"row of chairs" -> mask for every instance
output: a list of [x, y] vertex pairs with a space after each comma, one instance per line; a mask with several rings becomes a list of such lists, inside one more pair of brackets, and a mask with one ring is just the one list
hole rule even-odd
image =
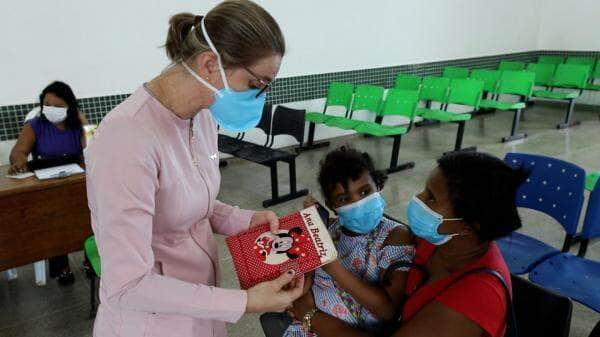
[[[556, 248], [534, 237], [517, 232], [497, 241], [512, 274], [529, 274], [530, 280], [542, 286], [569, 297], [600, 313], [600, 292], [598, 288], [600, 281], [600, 262], [587, 259], [585, 257], [590, 240], [600, 237], [600, 182], [596, 181], [596, 186], [591, 191], [581, 231], [577, 232], [584, 201], [586, 178], [585, 171], [580, 167], [568, 162], [546, 156], [517, 153], [508, 153], [505, 158], [506, 163], [514, 167], [522, 167], [530, 171], [530, 176], [517, 191], [517, 206], [538, 211], [549, 216], [558, 222], [566, 233], [562, 249]], [[570, 254], [569, 250], [576, 242], [580, 245], [577, 255]]]
[[[565, 122], [557, 125], [558, 128], [564, 128], [578, 124], [577, 120], [572, 122], [572, 115], [574, 108], [574, 100], [580, 96], [584, 90], [599, 91], [600, 85], [592, 83], [597, 75], [600, 79], [600, 71], [594, 58], [568, 58], [565, 63], [556, 63], [562, 59], [558, 57], [541, 57], [537, 63], [528, 63], [517, 61], [501, 61], [497, 71], [486, 69], [477, 69], [470, 72], [469, 68], [457, 67], [449, 67], [445, 68], [442, 76], [450, 78], [464, 78], [484, 75], [481, 79], [486, 81], [486, 91], [494, 95], [495, 86], [501, 73], [507, 71], [525, 71], [535, 74], [534, 85], [542, 88], [534, 89], [526, 99], [535, 98], [550, 100], [563, 101], [568, 103], [567, 113], [565, 118]], [[575, 90], [573, 91], [556, 91], [557, 88]]]
[[[449, 110], [450, 104], [465, 106], [471, 111], [478, 109], [484, 84], [480, 81], [469, 79], [460, 79], [452, 80], [434, 77], [425, 79], [423, 85], [416, 88], [391, 88], [386, 93], [383, 87], [371, 85], [359, 85], [355, 88], [353, 84], [338, 82], [332, 82], [329, 88], [323, 112], [307, 112], [305, 118], [310, 123], [307, 148], [315, 148], [314, 137], [316, 123], [347, 130], [353, 130], [358, 133], [376, 137], [392, 137], [394, 142], [388, 173], [395, 172], [413, 167], [415, 163], [398, 164], [401, 137], [410, 131], [415, 121], [424, 119], [442, 122], [450, 122], [459, 124], [454, 150], [461, 150], [465, 124], [472, 116], [468, 113]], [[336, 107], [343, 109], [342, 115], [337, 115], [330, 110]], [[434, 101], [441, 103], [439, 108], [434, 109], [430, 104]], [[419, 107], [419, 101], [425, 102], [425, 107]]]
[[[594, 79], [600, 79], [600, 58], [586, 57], [573, 57], [551, 56], [540, 56], [537, 61], [538, 64], [548, 64], [553, 65], [556, 67], [561, 64], [583, 65], [589, 67], [589, 74], [590, 90], [597, 90], [598, 86], [593, 85]], [[498, 65], [497, 70], [502, 71], [519, 71], [526, 70], [528, 63], [520, 61], [501, 60]], [[443, 76], [451, 78], [465, 78], [469, 77], [469, 69], [464, 67], [446, 67], [443, 72]]]

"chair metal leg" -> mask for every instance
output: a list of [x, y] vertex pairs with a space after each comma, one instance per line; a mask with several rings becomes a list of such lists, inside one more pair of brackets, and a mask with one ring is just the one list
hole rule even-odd
[[314, 144], [314, 136], [315, 132], [316, 124], [312, 122], [309, 122], [309, 126], [308, 141], [303, 145], [299, 146], [296, 150], [297, 154], [298, 153], [305, 151], [319, 148], [326, 147], [330, 145], [330, 141], [326, 141]]
[[90, 316], [89, 314], [90, 319], [93, 319], [96, 315], [97, 308], [96, 297], [96, 282], [97, 278], [95, 274], [90, 277]]
[[296, 180], [296, 173], [295, 158], [293, 158], [288, 162], [289, 168], [290, 193], [281, 196], [280, 197], [278, 193], [277, 176], [277, 164], [276, 162], [271, 165], [272, 196], [272, 198], [267, 200], [263, 201], [263, 207], [268, 207], [304, 196], [308, 194], [308, 190], [304, 189], [297, 191]]
[[463, 151], [476, 151], [476, 147], [474, 147], [462, 148], [462, 145], [465, 127], [466, 122], [461, 120], [458, 124], [455, 146], [453, 151], [445, 152], [444, 155], [448, 154], [452, 152]]
[[564, 123], [557, 124], [557, 129], [563, 129], [568, 128], [572, 126], [580, 125], [581, 123], [582, 122], [576, 120], [572, 120], [574, 112], [575, 103], [574, 99], [570, 99], [566, 114]]
[[518, 129], [521, 117], [521, 113], [522, 111], [521, 109], [517, 109], [514, 113], [510, 136], [504, 137], [502, 138], [502, 142], [508, 142], [520, 139], [526, 138], [528, 134], [524, 133], [516, 133]]
[[401, 135], [392, 137], [394, 138], [393, 146], [389, 168], [385, 172], [390, 173], [398, 172], [403, 170], [410, 169], [414, 167], [414, 162], [408, 162], [398, 165], [398, 160], [401, 143]]
[[579, 250], [577, 256], [581, 257], [585, 257], [585, 255], [586, 255], [589, 242], [589, 239], [582, 239], [580, 245]]

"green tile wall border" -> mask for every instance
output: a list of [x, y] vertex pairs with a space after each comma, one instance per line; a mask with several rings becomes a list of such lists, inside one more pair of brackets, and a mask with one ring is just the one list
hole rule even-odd
[[[539, 55], [581, 56], [600, 57], [600, 51], [560, 51], [542, 50], [535, 51], [470, 58], [376, 68], [290, 77], [277, 79], [267, 99], [268, 103], [277, 104], [321, 98], [326, 96], [326, 90], [331, 81], [341, 81], [359, 84], [369, 84], [392, 87], [395, 75], [401, 72], [423, 76], [434, 75], [440, 75], [444, 67], [451, 66], [459, 66], [471, 68], [496, 68], [500, 60], [511, 60], [529, 62], [535, 61]], [[27, 112], [36, 106], [36, 103], [0, 106], [0, 142], [17, 138]], [[89, 121], [96, 124], [111, 110], [130, 95], [128, 94], [114, 95], [79, 99], [81, 107]]]

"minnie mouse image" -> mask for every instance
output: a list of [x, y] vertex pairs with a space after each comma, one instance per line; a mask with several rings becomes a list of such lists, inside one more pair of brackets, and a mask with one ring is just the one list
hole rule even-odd
[[298, 227], [294, 227], [287, 230], [281, 230], [276, 234], [269, 232], [262, 233], [256, 240], [253, 249], [254, 253], [258, 256], [261, 261], [267, 264], [274, 265], [280, 264], [289, 260], [293, 260], [302, 257], [306, 257], [306, 250], [304, 246], [307, 243], [311, 243], [307, 235], [303, 233], [302, 228]]

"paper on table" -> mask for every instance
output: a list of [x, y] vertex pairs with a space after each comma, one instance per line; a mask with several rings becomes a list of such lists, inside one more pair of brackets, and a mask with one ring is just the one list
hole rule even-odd
[[23, 173], [10, 175], [6, 175], [7, 178], [18, 179], [25, 179], [34, 176], [34, 173], [30, 172], [27, 172]]
[[70, 164], [66, 165], [58, 166], [44, 169], [36, 170], [34, 171], [37, 178], [41, 180], [51, 179], [56, 178], [62, 178], [81, 173], [85, 172], [79, 165], [75, 164]]

